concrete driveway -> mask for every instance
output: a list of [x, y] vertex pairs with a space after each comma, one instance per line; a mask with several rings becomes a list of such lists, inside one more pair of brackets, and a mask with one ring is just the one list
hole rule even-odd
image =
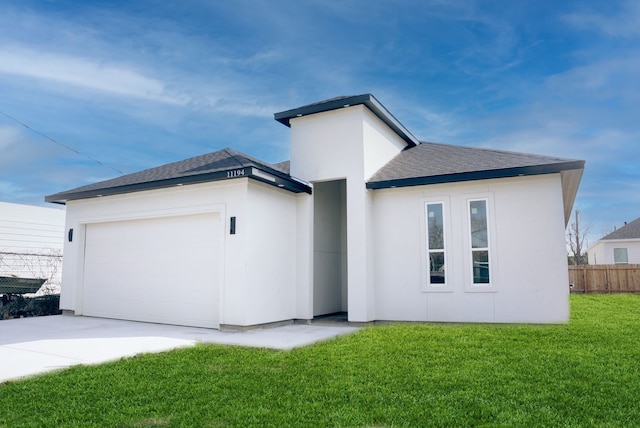
[[244, 332], [226, 332], [210, 329], [97, 318], [58, 315], [0, 321], [0, 382], [65, 368], [79, 364], [96, 364], [149, 352], [159, 352], [181, 347], [192, 346], [198, 343], [211, 343], [280, 349], [291, 349], [356, 331], [357, 327], [337, 325], [306, 325], [294, 324], [277, 327], [257, 329]]

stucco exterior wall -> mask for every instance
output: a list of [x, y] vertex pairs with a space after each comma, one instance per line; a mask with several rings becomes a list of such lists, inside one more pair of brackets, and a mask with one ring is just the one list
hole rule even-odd
[[[397, 154], [405, 144], [397, 135], [392, 132], [364, 106], [357, 105], [345, 108], [292, 119], [291, 124], [291, 175], [311, 183], [325, 181], [346, 179], [347, 221], [347, 278], [348, 290], [347, 303], [349, 320], [357, 322], [371, 321], [375, 319], [375, 299], [373, 287], [373, 258], [371, 234], [371, 192], [365, 188], [365, 179]], [[313, 209], [308, 213], [312, 216], [300, 220], [313, 225]], [[313, 237], [306, 251], [313, 253]]]
[[[130, 284], [121, 281], [123, 294], [135, 287], [142, 296], [163, 283], [170, 304], [172, 284], [166, 277], [183, 278], [172, 263], [196, 273], [182, 284], [216, 284], [209, 290], [205, 312], [217, 321], [205, 320], [205, 326], [248, 326], [294, 319], [308, 319], [334, 311], [347, 311], [350, 322], [388, 320], [460, 322], [567, 322], [569, 313], [569, 294], [563, 217], [572, 202], [579, 175], [563, 173], [569, 198], [564, 202], [561, 173], [410, 187], [368, 190], [365, 182], [406, 147], [407, 142], [392, 130], [397, 124], [370, 99], [364, 103], [321, 112], [313, 105], [275, 115], [291, 126], [290, 175], [311, 185], [313, 194], [296, 194], [247, 178], [227, 173], [228, 180], [136, 192], [67, 202], [66, 230], [74, 229], [73, 242], [65, 242], [61, 307], [83, 315], [83, 288], [88, 315], [91, 304], [100, 308], [116, 277], [100, 284], [95, 280], [120, 269], [139, 253], [156, 250], [143, 266], [129, 265]], [[443, 205], [445, 249], [428, 250], [426, 203]], [[483, 203], [477, 208], [476, 241], [488, 242], [489, 261], [473, 258], [469, 201], [486, 201], [488, 241], [483, 236]], [[445, 284], [439, 271], [434, 273], [431, 285], [428, 261], [430, 254], [439, 258], [444, 250]], [[169, 262], [148, 281], [147, 272], [156, 270], [161, 248], [172, 250]], [[186, 289], [190, 300], [202, 295], [197, 288]], [[331, 100], [326, 109], [341, 106], [341, 98]], [[390, 129], [366, 105], [390, 122]], [[196, 265], [190, 252], [203, 256]], [[221, 171], [207, 177], [217, 179], [225, 174]], [[89, 298], [96, 283], [100, 291]], [[197, 273], [206, 271], [210, 274], [199, 279]], [[110, 264], [90, 260], [112, 260]], [[103, 267], [91, 271], [86, 266]], [[533, 168], [525, 171], [551, 171]], [[230, 231], [231, 218], [236, 230]], [[432, 217], [441, 217], [437, 209]]]
[[246, 227], [247, 236], [246, 261], [246, 299], [238, 304], [245, 304], [245, 321], [242, 325], [251, 325], [291, 319], [295, 318], [296, 294], [296, 195], [255, 181], [249, 181], [246, 217], [246, 226], [238, 223], [238, 227]]
[[[294, 260], [296, 256], [296, 195], [242, 178], [230, 181], [199, 184], [68, 202], [67, 207], [67, 229], [74, 228], [73, 242], [65, 242], [61, 302], [61, 309], [72, 310], [78, 315], [83, 314], [82, 302], [85, 228], [87, 224], [137, 219], [148, 219], [214, 212], [219, 214], [224, 220], [219, 259], [213, 262], [219, 263], [219, 324], [243, 326], [295, 318], [296, 273]], [[236, 217], [236, 233], [232, 236], [229, 231], [231, 217]], [[175, 260], [175, 264], [186, 263], [189, 257], [189, 249], [179, 256], [186, 260]]]
[[363, 109], [363, 137], [364, 179], [367, 180], [394, 157], [406, 147], [407, 143], [403, 140], [372, 113], [367, 109]]
[[314, 247], [313, 251], [314, 259], [313, 298], [314, 316], [344, 311], [348, 311], [347, 298], [347, 251], [346, 228], [346, 190], [344, 181], [317, 182], [314, 186]]
[[[567, 265], [564, 232], [562, 191], [559, 174], [549, 175], [380, 190], [374, 192], [373, 205], [375, 212], [373, 224], [376, 318], [382, 320], [401, 320], [491, 322], [567, 322], [569, 313]], [[486, 197], [488, 203], [492, 285], [488, 286], [473, 285], [472, 280], [467, 200]], [[444, 202], [447, 286], [429, 286], [426, 241], [425, 206], [427, 202]]]
[[295, 266], [296, 300], [295, 319], [313, 319], [313, 314], [313, 226], [311, 219], [313, 218], [313, 197], [305, 193], [301, 193], [296, 196], [296, 249]]
[[[228, 218], [225, 212], [226, 206], [230, 206], [230, 212], [244, 211], [242, 196], [246, 183], [224, 182], [185, 186], [73, 201], [67, 202], [66, 230], [73, 229], [73, 242], [65, 240], [60, 309], [71, 310], [80, 316], [83, 312], [82, 304], [84, 253], [84, 248], [86, 225], [94, 223], [164, 217], [212, 212], [219, 212], [228, 229]], [[227, 245], [227, 251], [234, 251], [233, 244]], [[188, 257], [187, 250], [184, 257]]]
[[628, 264], [640, 264], [640, 240], [636, 239], [628, 239], [626, 240], [612, 240], [600, 241], [593, 245], [588, 251], [589, 264], [615, 264], [614, 253], [615, 248], [627, 248]]

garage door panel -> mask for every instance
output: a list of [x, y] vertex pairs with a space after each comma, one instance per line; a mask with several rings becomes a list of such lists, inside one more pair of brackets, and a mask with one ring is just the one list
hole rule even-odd
[[[148, 303], [148, 299], [143, 298], [137, 299], [130, 299], [122, 300], [115, 298], [103, 299], [101, 305], [90, 304], [87, 309], [91, 311], [91, 316], [158, 323], [184, 325], [202, 327], [217, 327], [208, 323], [203, 323], [203, 321], [211, 318], [210, 306], [205, 304], [191, 304], [177, 305], [172, 301], [153, 301], [157, 311], [154, 313], [143, 313], [139, 311], [139, 306]], [[179, 322], [174, 322], [172, 317], [166, 315], [172, 313], [179, 317]]]
[[218, 327], [218, 284], [221, 265], [222, 222], [219, 213], [90, 224], [86, 227], [83, 312], [87, 315], [194, 326]]

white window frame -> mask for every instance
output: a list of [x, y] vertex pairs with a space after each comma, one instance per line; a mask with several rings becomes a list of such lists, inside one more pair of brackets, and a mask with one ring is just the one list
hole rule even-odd
[[[629, 264], [628, 259], [628, 248], [626, 247], [617, 247], [613, 248], [613, 258], [614, 264]], [[616, 250], [624, 250], [626, 261], [616, 261]]]
[[[448, 277], [447, 272], [447, 266], [446, 259], [447, 251], [446, 238], [447, 234], [446, 229], [446, 223], [444, 206], [444, 202], [425, 202], [426, 227], [427, 235], [426, 239], [427, 247], [427, 272], [428, 270], [427, 281], [431, 287], [446, 287]], [[442, 234], [443, 248], [435, 248], [433, 249], [429, 247], [430, 240], [429, 219], [428, 214], [429, 216], [428, 206], [440, 205], [442, 212]], [[431, 283], [431, 253], [443, 253], [444, 261], [444, 283]]]
[[[466, 233], [467, 237], [465, 263], [467, 267], [466, 271], [465, 288], [465, 292], [494, 292], [498, 291], [496, 276], [497, 268], [497, 261], [495, 257], [494, 238], [495, 240], [495, 230], [493, 202], [493, 195], [490, 193], [482, 193], [484, 194], [466, 195], [464, 204], [466, 224]], [[472, 241], [471, 210], [471, 202], [484, 201], [486, 207], [487, 247], [479, 248], [473, 248]], [[473, 251], [488, 251], [488, 259], [489, 283], [474, 283]]]
[[[423, 229], [422, 238], [422, 292], [452, 292], [451, 272], [450, 257], [449, 251], [450, 245], [449, 239], [450, 235], [448, 228], [449, 224], [449, 210], [450, 202], [448, 197], [441, 197], [422, 201], [422, 225]], [[428, 206], [439, 204], [442, 206], [443, 233], [443, 245], [444, 249], [430, 249], [429, 245]], [[429, 256], [431, 252], [444, 252], [445, 280], [443, 284], [438, 283], [432, 284], [430, 278], [430, 260]]]

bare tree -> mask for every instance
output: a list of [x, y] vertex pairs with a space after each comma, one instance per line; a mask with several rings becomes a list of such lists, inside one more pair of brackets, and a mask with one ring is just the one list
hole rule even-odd
[[587, 254], [585, 252], [587, 243], [586, 242], [586, 238], [590, 228], [590, 225], [585, 226], [581, 226], [579, 217], [580, 211], [576, 209], [574, 213], [574, 222], [569, 225], [567, 233], [567, 241], [570, 252], [569, 259], [569, 263], [577, 265], [588, 264]]

